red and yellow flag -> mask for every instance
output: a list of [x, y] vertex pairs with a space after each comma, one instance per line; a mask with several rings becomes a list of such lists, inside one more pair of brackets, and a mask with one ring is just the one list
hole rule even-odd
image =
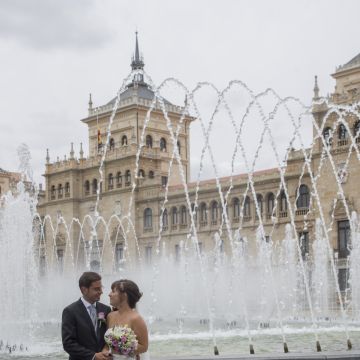
[[98, 146], [102, 145], [101, 133], [99, 127], [97, 131], [97, 136]]

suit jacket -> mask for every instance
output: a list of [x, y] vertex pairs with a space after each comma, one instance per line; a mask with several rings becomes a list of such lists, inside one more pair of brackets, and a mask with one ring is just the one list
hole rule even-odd
[[[96, 330], [95, 329], [89, 315], [88, 311], [83, 303], [81, 299], [66, 307], [63, 311], [62, 316], [62, 336], [63, 348], [69, 355], [69, 360], [92, 360], [96, 352], [100, 352], [103, 348], [105, 344], [104, 337], [106, 330], [106, 324], [99, 321], [98, 322]], [[103, 312], [106, 318], [108, 314], [111, 310], [110, 307], [98, 302], [96, 304], [97, 313]]]

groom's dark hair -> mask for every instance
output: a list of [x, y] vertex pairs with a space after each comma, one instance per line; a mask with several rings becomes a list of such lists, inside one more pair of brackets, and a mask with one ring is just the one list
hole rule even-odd
[[98, 273], [94, 272], [84, 272], [79, 279], [79, 288], [81, 289], [82, 287], [89, 288], [93, 282], [101, 280], [101, 276]]

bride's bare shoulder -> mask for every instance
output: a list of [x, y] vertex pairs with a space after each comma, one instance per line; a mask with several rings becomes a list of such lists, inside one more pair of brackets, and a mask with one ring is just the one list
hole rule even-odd
[[145, 322], [142, 316], [136, 311], [134, 311], [132, 315], [132, 321], [135, 323], [145, 323]]
[[107, 318], [108, 320], [113, 319], [114, 319], [114, 318], [116, 315], [116, 311], [111, 311], [107, 316]]

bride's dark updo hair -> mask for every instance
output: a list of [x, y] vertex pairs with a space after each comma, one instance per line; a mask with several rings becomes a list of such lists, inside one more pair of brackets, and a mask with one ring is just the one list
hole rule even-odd
[[139, 288], [136, 283], [130, 280], [126, 279], [121, 279], [123, 280], [119, 280], [112, 283], [111, 288], [112, 290], [116, 290], [121, 293], [126, 293], [127, 295], [128, 303], [129, 307], [133, 309], [136, 307], [136, 303], [139, 301], [142, 296], [142, 294], [139, 289]]

